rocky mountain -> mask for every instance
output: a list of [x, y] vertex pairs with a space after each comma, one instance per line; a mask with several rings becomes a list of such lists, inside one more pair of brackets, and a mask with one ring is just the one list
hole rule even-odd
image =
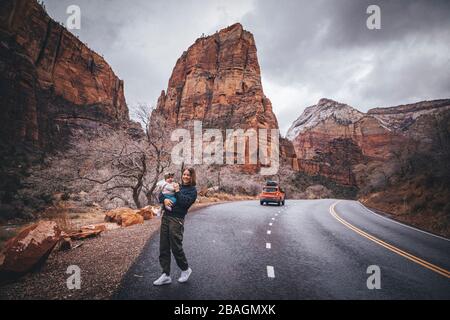
[[[163, 118], [169, 126], [180, 128], [191, 128], [194, 119], [202, 121], [203, 128], [210, 128], [223, 130], [228, 129], [247, 129], [252, 128], [256, 130], [260, 128], [277, 129], [278, 123], [270, 101], [264, 94], [261, 79], [260, 69], [254, 37], [251, 33], [243, 29], [242, 24], [236, 23], [209, 36], [204, 36], [198, 39], [185, 51], [177, 61], [169, 81], [167, 90], [161, 92], [153, 117]], [[241, 167], [246, 172], [255, 172], [259, 167], [252, 165], [246, 165]]]
[[315, 105], [306, 108], [300, 117], [293, 122], [287, 133], [286, 138], [293, 141], [299, 134], [317, 126], [321, 122], [323, 122], [330, 118], [334, 120], [337, 124], [348, 125], [354, 123], [361, 119], [364, 115], [363, 113], [347, 105], [328, 99], [323, 98]]
[[23, 0], [5, 0], [0, 2], [0, 94], [2, 98], [0, 102], [0, 136], [3, 142], [26, 143], [41, 147], [49, 147], [57, 141], [61, 142], [65, 130], [72, 125], [77, 126], [96, 126], [102, 123], [107, 125], [129, 121], [128, 110], [123, 91], [123, 81], [118, 78], [104, 59], [89, 48], [57, 22], [50, 18], [42, 6], [35, 1]]
[[[52, 193], [43, 190], [55, 185], [55, 189], [63, 190], [66, 186], [56, 187], [56, 182], [63, 184], [63, 177], [70, 173], [75, 176], [77, 171], [83, 169], [81, 163], [74, 160], [70, 167], [63, 163], [65, 153], [81, 140], [88, 141], [100, 136], [107, 136], [118, 132], [137, 137], [143, 134], [141, 126], [129, 120], [128, 108], [124, 96], [124, 84], [115, 74], [103, 57], [91, 50], [76, 37], [49, 16], [43, 7], [34, 0], [1, 0], [0, 5], [0, 195], [0, 220], [21, 216], [31, 217], [35, 210], [51, 202]], [[60, 158], [50, 158], [55, 152], [60, 152]], [[54, 176], [50, 183], [49, 172]], [[47, 171], [39, 172], [45, 166]]]
[[258, 61], [255, 42], [252, 34], [244, 29], [241, 24], [237, 23], [219, 31], [212, 35], [200, 38], [181, 55], [174, 68], [168, 84], [167, 91], [162, 91], [157, 104], [156, 113], [161, 114], [170, 122], [177, 126], [182, 126], [193, 120], [202, 120], [204, 128], [278, 128], [277, 120], [272, 110], [271, 102], [264, 94], [261, 82], [260, 67]]
[[391, 158], [400, 147], [409, 144], [413, 144], [425, 149], [433, 134], [433, 123], [435, 115], [450, 110], [450, 99], [442, 100], [428, 101], [388, 108], [376, 108], [363, 113], [350, 106], [328, 99], [321, 99], [316, 105], [308, 107], [298, 119], [294, 121], [287, 134], [287, 138], [292, 141], [298, 160], [298, 170], [311, 174], [320, 174], [331, 178], [344, 185], [357, 185], [352, 167], [360, 163], [364, 163], [372, 160], [385, 161]]

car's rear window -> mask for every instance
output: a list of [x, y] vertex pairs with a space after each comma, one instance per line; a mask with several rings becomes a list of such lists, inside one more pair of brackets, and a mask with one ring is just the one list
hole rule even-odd
[[269, 188], [267, 187], [262, 189], [264, 190], [262, 191], [267, 192], [275, 192], [278, 190], [275, 188]]

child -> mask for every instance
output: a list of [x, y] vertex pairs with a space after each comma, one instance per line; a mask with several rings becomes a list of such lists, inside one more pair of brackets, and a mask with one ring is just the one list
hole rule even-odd
[[[176, 200], [174, 188], [173, 184], [174, 180], [174, 174], [172, 173], [166, 173], [164, 176], [164, 180], [160, 181], [158, 185], [161, 189], [161, 193], [163, 194], [164, 198], [164, 199], [168, 199], [172, 201], [173, 205], [176, 203]], [[173, 211], [171, 206], [164, 206], [164, 203], [161, 208], [162, 209], [166, 208], [165, 209], [169, 211]]]

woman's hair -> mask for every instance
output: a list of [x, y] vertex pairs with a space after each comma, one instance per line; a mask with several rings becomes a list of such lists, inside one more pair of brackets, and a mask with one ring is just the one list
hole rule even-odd
[[183, 174], [186, 170], [189, 171], [191, 179], [190, 184], [190, 186], [196, 186], [196, 176], [195, 169], [191, 167], [187, 168], [184, 168], [182, 172], [182, 176]]

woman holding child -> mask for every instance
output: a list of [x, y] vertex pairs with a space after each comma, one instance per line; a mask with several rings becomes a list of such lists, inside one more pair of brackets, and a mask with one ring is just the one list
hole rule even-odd
[[160, 236], [160, 254], [159, 259], [163, 273], [157, 280], [152, 283], [155, 285], [162, 285], [171, 283], [170, 271], [171, 257], [172, 252], [178, 266], [182, 271], [178, 281], [182, 283], [187, 281], [192, 271], [188, 264], [182, 245], [184, 229], [184, 220], [188, 210], [195, 201], [197, 197], [196, 182], [196, 176], [194, 168], [188, 168], [183, 170], [182, 175], [182, 185], [173, 182], [173, 174], [165, 175], [166, 184], [163, 185], [163, 191], [159, 195], [159, 202], [163, 204], [163, 209], [164, 213], [162, 217]]

